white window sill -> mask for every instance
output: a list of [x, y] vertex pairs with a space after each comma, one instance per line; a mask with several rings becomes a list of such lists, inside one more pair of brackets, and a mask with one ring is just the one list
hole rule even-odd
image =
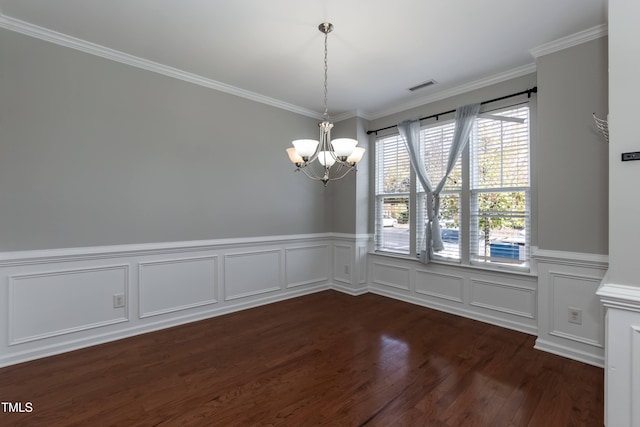
[[[530, 277], [537, 277], [537, 274], [532, 273], [530, 266], [518, 268], [495, 265], [490, 266], [474, 264], [469, 265], [458, 262], [450, 262], [442, 260], [431, 260], [430, 264], [440, 266], [463, 269], [469, 269], [495, 273], [495, 272], [514, 275]], [[370, 255], [379, 256], [403, 260], [413, 262], [420, 263], [419, 259], [412, 257], [407, 254], [376, 250], [368, 252]]]

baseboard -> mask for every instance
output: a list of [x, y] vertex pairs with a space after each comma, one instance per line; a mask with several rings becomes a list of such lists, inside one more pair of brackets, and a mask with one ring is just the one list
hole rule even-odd
[[330, 286], [331, 289], [353, 296], [358, 296], [363, 295], [369, 292], [369, 291], [368, 287], [362, 287], [355, 289], [353, 289], [347, 286], [335, 283], [331, 283]]
[[604, 368], [604, 357], [599, 356], [589, 352], [585, 352], [566, 346], [544, 340], [538, 337], [533, 348], [543, 351], [578, 361], [598, 367]]
[[454, 307], [444, 304], [440, 304], [436, 302], [420, 298], [410, 295], [379, 288], [369, 288], [369, 292], [409, 303], [429, 308], [440, 311], [474, 320], [513, 330], [531, 335], [537, 335], [537, 327], [504, 319], [488, 315], [463, 308]]

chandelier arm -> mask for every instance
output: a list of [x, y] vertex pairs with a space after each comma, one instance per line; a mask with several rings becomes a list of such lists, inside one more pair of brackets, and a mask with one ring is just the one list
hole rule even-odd
[[332, 181], [339, 180], [345, 177], [349, 172], [357, 170], [355, 165], [351, 165], [345, 162], [336, 163], [331, 168], [321, 167], [318, 171], [318, 167], [314, 166], [315, 164], [308, 162], [295, 169], [297, 171], [301, 171], [309, 178], [316, 181]]
[[313, 180], [319, 181], [322, 180], [322, 177], [320, 177], [314, 174], [310, 174], [307, 170], [307, 169], [304, 165], [299, 168], [295, 170], [297, 171], [301, 171], [309, 178]]
[[338, 165], [337, 166], [332, 172], [331, 176], [332, 174], [331, 180], [338, 179], [340, 179], [346, 175], [350, 172], [352, 168], [345, 165], [336, 163], [334, 166]]
[[318, 145], [318, 147], [312, 156], [305, 162], [307, 164], [305, 165], [310, 165], [317, 159], [319, 154], [321, 151], [320, 145]]
[[308, 162], [302, 165], [296, 170], [301, 170], [305, 175], [311, 179], [320, 181], [324, 180], [325, 175], [328, 175], [328, 169], [331, 169], [320, 165], [319, 163], [314, 163]]
[[333, 166], [333, 174], [334, 176], [338, 174], [342, 171], [343, 167], [343, 165], [339, 163], [335, 162]]
[[346, 161], [340, 160], [340, 158], [334, 156], [334, 157], [336, 160], [335, 164], [341, 165], [342, 166], [351, 168], [352, 167], [351, 163]]
[[[333, 181], [342, 179], [348, 175], [352, 170], [356, 170], [355, 167], [349, 167], [351, 168], [347, 168], [341, 175], [332, 177], [331, 176], [330, 181]], [[336, 171], [339, 172], [340, 170]]]

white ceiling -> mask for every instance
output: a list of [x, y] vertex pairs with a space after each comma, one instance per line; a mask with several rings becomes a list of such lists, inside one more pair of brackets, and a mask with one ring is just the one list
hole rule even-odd
[[[336, 28], [329, 36], [329, 111], [334, 117], [359, 111], [362, 116], [373, 118], [479, 81], [489, 81], [496, 76], [531, 72], [534, 61], [529, 50], [606, 23], [606, 0], [347, 0], [0, 0], [0, 24], [6, 28], [20, 28], [23, 32], [42, 35], [69, 36], [67, 45], [82, 45], [83, 41], [179, 70], [223, 88], [282, 104], [286, 108], [314, 114], [323, 110], [323, 34], [316, 29], [321, 22], [330, 21]], [[439, 84], [411, 94], [408, 88], [434, 78]]]

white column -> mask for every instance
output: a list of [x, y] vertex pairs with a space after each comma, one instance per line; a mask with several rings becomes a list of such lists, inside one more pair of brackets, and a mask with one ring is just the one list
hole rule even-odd
[[640, 74], [640, 28], [637, 23], [637, 18], [640, 14], [640, 1], [608, 0], [609, 62], [609, 270], [598, 292], [606, 309], [605, 352], [605, 424], [610, 427], [640, 426], [640, 250], [640, 228], [638, 224], [640, 216], [640, 200], [637, 196], [637, 187], [640, 180], [640, 161], [621, 161], [621, 153], [640, 151], [640, 134], [638, 130], [638, 103], [640, 92], [637, 79]]

